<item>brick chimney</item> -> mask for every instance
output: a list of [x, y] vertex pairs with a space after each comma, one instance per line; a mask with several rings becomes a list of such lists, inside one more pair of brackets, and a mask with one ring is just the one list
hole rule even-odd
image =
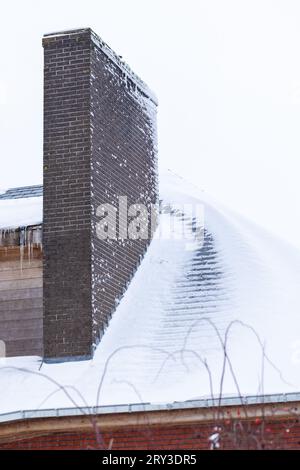
[[[150, 242], [155, 223], [150, 217], [150, 208], [158, 203], [156, 132], [156, 99], [148, 88], [90, 28], [45, 35], [43, 39], [44, 55], [44, 219], [43, 223], [44, 271], [43, 285], [44, 295], [43, 331], [45, 361], [92, 357], [93, 352]], [[149, 211], [147, 237], [142, 229], [140, 236], [128, 237], [126, 222], [128, 208], [133, 204], [144, 204]], [[107, 203], [116, 210], [116, 220], [120, 220], [115, 234], [106, 239], [99, 237], [100, 223], [108, 214], [100, 208]], [[129, 210], [129, 222], [135, 220]]]

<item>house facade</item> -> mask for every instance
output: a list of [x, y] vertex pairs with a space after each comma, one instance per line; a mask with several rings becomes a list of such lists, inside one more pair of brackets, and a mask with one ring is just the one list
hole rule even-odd
[[298, 413], [300, 382], [298, 353], [300, 257], [296, 251], [227, 209], [170, 171], [158, 174], [156, 121], [157, 99], [144, 82], [89, 28], [44, 35], [44, 130], [43, 185], [9, 189], [0, 195], [0, 449], [240, 449], [300, 448]]

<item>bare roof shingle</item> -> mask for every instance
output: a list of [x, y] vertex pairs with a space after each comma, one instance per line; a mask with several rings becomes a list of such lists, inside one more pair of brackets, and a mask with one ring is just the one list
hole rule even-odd
[[1, 194], [0, 195], [0, 200], [7, 199], [19, 199], [23, 198], [40, 197], [43, 195], [43, 186], [41, 185], [31, 185], [33, 186], [28, 186], [13, 188], [8, 189], [5, 193]]

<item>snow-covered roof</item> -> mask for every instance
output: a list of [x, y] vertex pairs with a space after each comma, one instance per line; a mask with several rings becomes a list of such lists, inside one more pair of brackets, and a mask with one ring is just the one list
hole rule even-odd
[[[0, 368], [0, 413], [22, 409], [55, 408], [73, 406], [115, 405], [125, 403], [170, 403], [214, 395], [239, 395], [293, 392], [300, 392], [300, 342], [298, 337], [300, 329], [300, 255], [297, 250], [232, 212], [170, 172], [160, 177], [162, 206], [159, 229], [129, 287], [119, 305], [98, 347], [92, 360], [54, 364], [41, 364], [40, 358], [30, 357], [3, 359]], [[197, 233], [193, 228], [198, 222], [190, 207], [200, 207], [204, 216], [204, 239], [198, 236], [193, 240], [182, 237], [182, 226], [189, 233]], [[226, 341], [226, 353], [224, 361], [224, 341]], [[186, 209], [178, 210], [183, 203]]]
[[30, 186], [14, 188], [9, 189], [0, 193], [0, 230], [12, 229], [41, 224], [43, 219], [43, 212], [42, 201], [43, 189], [42, 185], [36, 185], [34, 186]]

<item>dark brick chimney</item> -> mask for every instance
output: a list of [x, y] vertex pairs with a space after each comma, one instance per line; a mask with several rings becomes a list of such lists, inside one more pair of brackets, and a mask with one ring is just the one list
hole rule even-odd
[[[126, 238], [126, 229], [118, 230], [116, 239], [99, 239], [96, 232], [96, 226], [100, 219], [97, 209], [101, 204], [109, 203], [118, 209], [120, 196], [128, 198], [128, 205], [142, 203], [148, 208], [158, 203], [157, 178], [156, 122], [156, 100], [148, 88], [90, 28], [45, 35], [43, 39], [44, 55], [44, 220], [43, 224], [44, 274], [43, 286], [44, 292], [44, 355], [46, 360], [90, 357], [120, 299], [137, 268], [150, 241], [153, 228], [149, 217], [149, 238]], [[127, 209], [123, 203], [123, 219]]]

